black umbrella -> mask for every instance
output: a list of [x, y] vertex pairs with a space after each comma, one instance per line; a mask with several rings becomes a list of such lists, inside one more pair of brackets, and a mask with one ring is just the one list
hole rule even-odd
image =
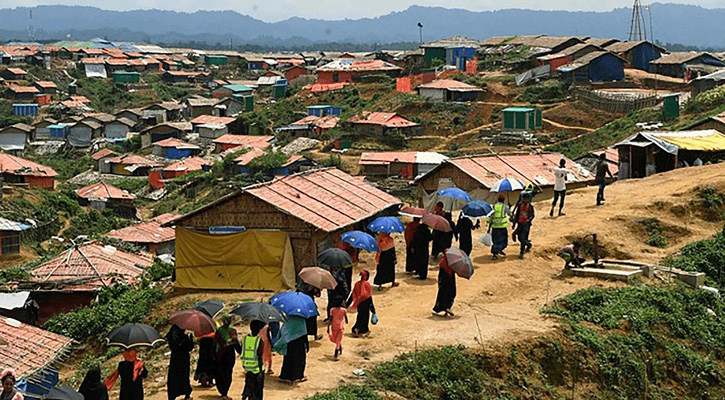
[[244, 320], [256, 320], [264, 322], [279, 321], [285, 321], [286, 319], [283, 314], [270, 304], [262, 302], [246, 302], [234, 308], [231, 313], [239, 316]]
[[207, 300], [197, 304], [192, 307], [192, 309], [204, 312], [211, 318], [215, 318], [225, 306], [222, 302], [215, 300]]
[[317, 259], [318, 265], [328, 268], [334, 268], [339, 269], [351, 265], [353, 262], [351, 256], [346, 252], [340, 249], [336, 248], [329, 248], [319, 253]]
[[84, 396], [71, 388], [63, 385], [59, 385], [52, 388], [47, 395], [43, 396], [47, 400], [84, 400]]
[[115, 328], [108, 334], [108, 345], [121, 347], [125, 349], [129, 349], [139, 347], [153, 347], [163, 342], [164, 340], [158, 332], [152, 327], [148, 325], [137, 323], [129, 323]]

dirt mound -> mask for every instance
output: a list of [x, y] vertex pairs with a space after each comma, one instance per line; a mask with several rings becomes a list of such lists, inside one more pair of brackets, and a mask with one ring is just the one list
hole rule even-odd
[[621, 118], [625, 114], [611, 113], [594, 108], [583, 102], [578, 101], [564, 103], [543, 112], [543, 117], [548, 120], [564, 125], [595, 129], [600, 127], [616, 119]]

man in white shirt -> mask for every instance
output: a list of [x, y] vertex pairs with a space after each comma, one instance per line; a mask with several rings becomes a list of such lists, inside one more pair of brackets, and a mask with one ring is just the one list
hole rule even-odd
[[565, 167], [566, 163], [566, 159], [561, 159], [559, 164], [559, 168], [556, 168], [553, 170], [555, 178], [554, 192], [554, 196], [552, 206], [549, 215], [553, 217], [554, 210], [557, 203], [560, 198], [558, 215], [561, 216], [565, 215], [562, 211], [564, 204], [566, 193], [566, 178], [569, 171]]

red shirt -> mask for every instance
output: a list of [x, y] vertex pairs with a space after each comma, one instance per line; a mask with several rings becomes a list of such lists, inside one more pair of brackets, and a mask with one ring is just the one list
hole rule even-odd
[[529, 219], [529, 215], [530, 203], [522, 203], [519, 207], [518, 219], [517, 222], [523, 224], [523, 223], [527, 223]]

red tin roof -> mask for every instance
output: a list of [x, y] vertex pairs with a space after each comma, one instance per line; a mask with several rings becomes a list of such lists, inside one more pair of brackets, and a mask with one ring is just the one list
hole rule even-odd
[[175, 229], [172, 227], [161, 227], [162, 224], [178, 217], [180, 215], [168, 213], [159, 216], [151, 221], [130, 226], [111, 232], [107, 236], [118, 239], [125, 242], [134, 243], [164, 243], [175, 239]]
[[26, 379], [48, 368], [65, 355], [72, 343], [72, 339], [9, 318], [1, 317], [0, 322], [0, 365], [0, 370], [14, 369], [16, 378], [20, 380]]
[[118, 157], [118, 153], [115, 152], [107, 148], [105, 148], [91, 155], [91, 158], [95, 160], [99, 160], [105, 157], [113, 155]]
[[360, 159], [359, 164], [364, 165], [386, 165], [393, 162], [406, 163], [416, 163], [416, 152], [410, 151], [412, 152], [366, 152], [362, 154]]
[[227, 117], [220, 117], [209, 115], [202, 115], [197, 117], [190, 121], [193, 124], [211, 124], [228, 125], [234, 122], [237, 118]]
[[350, 123], [364, 124], [381, 125], [390, 128], [397, 128], [418, 126], [418, 124], [410, 121], [395, 113], [373, 112], [367, 112], [363, 112], [362, 117], [355, 116], [349, 119]]
[[261, 149], [269, 147], [274, 136], [239, 135], [230, 134], [226, 134], [216, 139], [212, 143], [231, 145]]
[[58, 174], [52, 168], [44, 166], [22, 158], [13, 156], [9, 154], [0, 153], [0, 173], [6, 173], [14, 175], [21, 175], [41, 177], [54, 177]]
[[111, 199], [130, 200], [135, 199], [134, 195], [101, 181], [90, 185], [86, 186], [77, 190], [79, 196], [86, 199]]
[[181, 171], [186, 171], [190, 172], [192, 171], [201, 170], [203, 166], [207, 165], [211, 165], [212, 163], [202, 158], [198, 157], [188, 157], [170, 165], [164, 168], [164, 171], [168, 172]]

